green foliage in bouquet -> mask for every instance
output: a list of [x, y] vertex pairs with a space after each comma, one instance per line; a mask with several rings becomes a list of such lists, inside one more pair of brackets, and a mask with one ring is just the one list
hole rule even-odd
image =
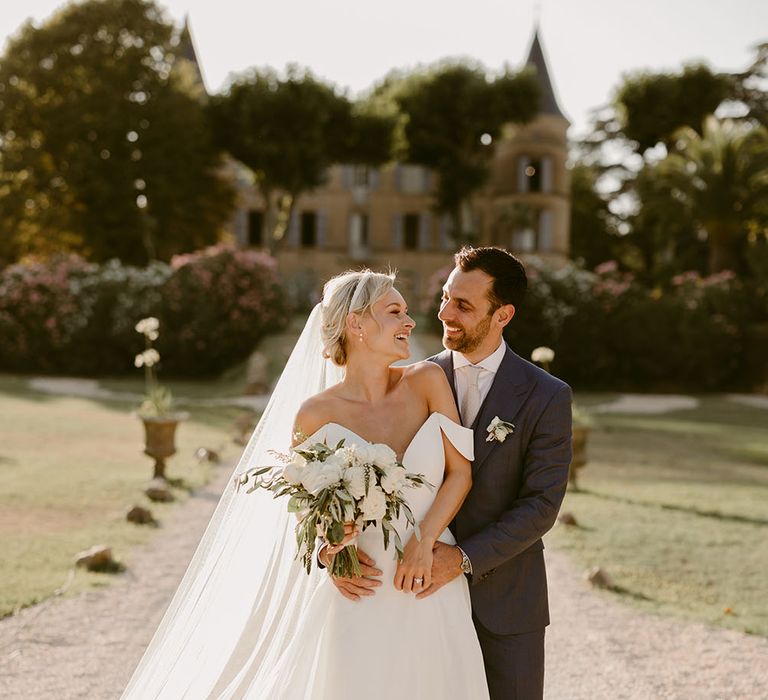
[[[238, 481], [238, 487], [247, 486], [246, 494], [262, 488], [273, 492], [275, 498], [288, 496], [288, 512], [296, 514], [298, 521], [296, 528], [297, 554], [309, 574], [311, 569], [317, 537], [322, 536], [331, 545], [341, 544], [345, 536], [345, 523], [355, 523], [361, 531], [380, 523], [385, 549], [393, 540], [398, 560], [403, 560], [403, 543], [394, 522], [402, 515], [419, 538], [418, 526], [402, 489], [423, 486], [433, 487], [422, 474], [409, 473], [397, 460], [394, 452], [387, 445], [379, 444], [345, 446], [342, 439], [334, 448], [320, 442], [294, 450], [292, 457], [274, 453], [285, 465], [256, 468], [244, 473]], [[330, 569], [333, 576], [346, 577], [360, 576], [362, 574], [355, 544], [347, 544], [333, 559]]]

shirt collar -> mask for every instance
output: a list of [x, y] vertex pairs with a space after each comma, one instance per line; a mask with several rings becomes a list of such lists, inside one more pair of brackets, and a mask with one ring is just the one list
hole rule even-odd
[[[475, 365], [495, 374], [498, 370], [506, 352], [506, 347], [503, 339], [495, 351]], [[451, 351], [454, 371], [458, 368], [472, 364], [464, 355], [456, 351]]]

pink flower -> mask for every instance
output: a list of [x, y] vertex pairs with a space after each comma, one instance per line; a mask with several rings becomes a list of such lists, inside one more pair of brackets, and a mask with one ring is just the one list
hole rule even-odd
[[612, 274], [618, 271], [618, 262], [611, 260], [602, 263], [595, 268], [594, 272], [599, 275], [605, 275]]

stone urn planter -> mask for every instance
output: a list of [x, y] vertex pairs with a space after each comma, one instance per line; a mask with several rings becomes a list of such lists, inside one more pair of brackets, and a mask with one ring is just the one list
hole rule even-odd
[[137, 415], [143, 423], [145, 434], [145, 442], [144, 453], [155, 460], [153, 478], [166, 479], [165, 470], [165, 460], [176, 453], [175, 438], [178, 423], [188, 418], [188, 413], [173, 413], [160, 416], [156, 416], [141, 414]]
[[576, 490], [578, 490], [577, 474], [579, 469], [583, 467], [587, 462], [587, 444], [591, 426], [584, 424], [574, 424], [572, 430], [572, 459], [569, 470], [569, 484]]

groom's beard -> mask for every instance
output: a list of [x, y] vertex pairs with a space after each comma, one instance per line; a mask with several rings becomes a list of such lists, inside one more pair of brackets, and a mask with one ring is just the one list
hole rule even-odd
[[443, 336], [443, 345], [448, 349], [465, 354], [470, 353], [477, 349], [489, 333], [492, 315], [488, 314], [470, 333], [464, 327], [458, 326], [454, 326], [460, 328], [461, 332], [457, 337], [449, 338], [445, 332]]

